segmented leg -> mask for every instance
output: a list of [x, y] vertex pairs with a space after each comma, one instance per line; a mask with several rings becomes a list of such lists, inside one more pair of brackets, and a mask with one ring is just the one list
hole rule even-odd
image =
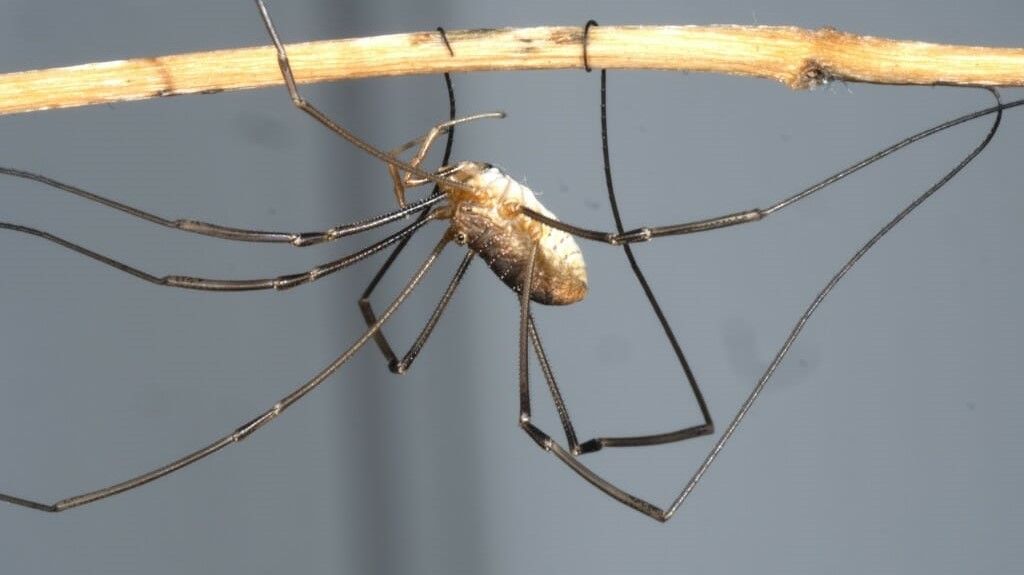
[[134, 217], [168, 228], [226, 240], [265, 243], [285, 243], [298, 247], [303, 247], [333, 241], [340, 238], [364, 232], [403, 219], [412, 214], [420, 212], [439, 202], [441, 198], [430, 198], [408, 205], [403, 205], [399, 210], [358, 222], [333, 227], [326, 230], [307, 232], [280, 232], [238, 228], [189, 219], [167, 219], [148, 212], [37, 173], [12, 168], [0, 167], [0, 174], [31, 180], [125, 213]]
[[[293, 105], [359, 149], [388, 165], [392, 165], [400, 170], [439, 184], [467, 191], [472, 191], [471, 187], [452, 181], [447, 181], [418, 167], [410, 165], [368, 143], [334, 121], [300, 95], [285, 47], [281, 41], [273, 24], [263, 0], [254, 0], [259, 11], [265, 27], [276, 49], [279, 67]], [[450, 46], [445, 39], [446, 49], [450, 50]]]
[[[407, 352], [399, 360], [382, 329], [374, 335], [375, 342], [387, 361], [389, 370], [397, 374], [405, 373], [421, 351], [455, 292], [475, 254], [470, 250], [464, 258], [445, 291], [422, 329]], [[449, 120], [436, 125], [426, 134], [393, 149], [389, 153], [396, 157], [408, 150], [418, 146], [418, 151], [410, 161], [410, 165], [419, 167], [437, 137], [442, 134], [448, 134], [441, 168], [433, 173], [443, 177], [451, 172], [443, 167], [449, 162], [454, 136], [454, 128], [459, 124], [479, 119], [504, 117], [503, 112], [481, 114], [455, 119], [455, 97], [450, 75], [444, 75], [449, 97]], [[377, 322], [370, 297], [397, 257], [407, 245], [409, 238], [404, 238], [382, 265], [360, 297], [359, 306], [367, 326]], [[387, 164], [392, 179], [397, 200], [400, 206], [405, 205], [405, 192], [408, 187], [423, 185], [431, 180], [419, 179], [413, 180], [410, 173], [401, 174], [394, 165]], [[453, 53], [442, 28], [438, 28], [450, 52]], [[440, 192], [436, 185], [432, 196], [437, 196]]]
[[757, 208], [716, 217], [670, 225], [638, 228], [628, 230], [607, 232], [588, 229], [552, 219], [526, 207], [519, 208], [522, 213], [549, 226], [582, 238], [614, 245], [645, 242], [658, 237], [681, 235], [706, 231], [758, 221], [781, 210], [882, 159], [907, 146], [937, 133], [972, 120], [1024, 105], [1023, 99], [983, 109], [937, 125], [908, 137], [852, 165], [821, 181], [766, 208]]
[[39, 229], [0, 221], [0, 229], [5, 229], [39, 237], [71, 250], [152, 284], [169, 287], [211, 291], [247, 291], [271, 289], [284, 290], [306, 284], [341, 270], [411, 236], [434, 218], [428, 213], [422, 218], [366, 248], [344, 257], [315, 267], [305, 272], [268, 278], [242, 279], [216, 279], [177, 275], [156, 276], [124, 263]]
[[330, 364], [312, 378], [278, 401], [270, 408], [226, 435], [203, 447], [167, 464], [124, 481], [100, 489], [63, 499], [54, 503], [47, 503], [0, 493], [0, 501], [48, 512], [59, 512], [91, 503], [135, 488], [175, 472], [229, 446], [242, 441], [277, 417], [293, 404], [311, 392], [352, 358], [356, 352], [364, 346], [407, 298], [427, 273], [449, 241], [446, 235], [435, 247], [400, 293], [385, 310], [377, 321], [364, 332], [362, 336]]
[[[532, 423], [532, 416], [529, 383], [529, 345], [528, 336], [531, 324], [530, 303], [529, 296], [537, 250], [533, 251], [523, 276], [522, 285], [519, 291], [520, 309], [519, 334], [519, 387], [520, 405], [519, 426], [538, 446], [554, 455], [589, 482], [617, 500], [653, 518], [663, 521], [667, 518], [664, 511], [654, 505], [623, 490], [599, 476], [582, 463], [573, 455], [571, 446], [568, 450], [560, 445], [541, 429]], [[567, 436], [571, 428], [571, 422], [567, 428]], [[563, 425], [569, 420], [563, 418]]]
[[[529, 352], [528, 335], [533, 337], [539, 350], [539, 339], [530, 334], [534, 328], [530, 311], [530, 292], [536, 253], [534, 249], [520, 284], [519, 369], [520, 405], [519, 426], [543, 449], [551, 453], [591, 484], [618, 501], [662, 523], [671, 518], [696, 487], [747, 414], [817, 308], [858, 261], [883, 237], [919, 206], [955, 176], [985, 149], [996, 133], [1002, 118], [1002, 111], [1008, 107], [1002, 104], [996, 91], [991, 90], [998, 103], [986, 113], [996, 113], [992, 126], [982, 141], [959, 163], [897, 214], [854, 253], [815, 296], [811, 303], [801, 315], [771, 362], [724, 432], [712, 447], [701, 464], [669, 506], [663, 509], [622, 489], [600, 476], [577, 459], [576, 452], [584, 450], [585, 442], [577, 451], [571, 424], [557, 388], [549, 382], [569, 444], [569, 449], [564, 448], [531, 421], [529, 381]], [[640, 436], [629, 438], [604, 438], [604, 446], [612, 446], [612, 439], [617, 446], [648, 445], [693, 437], [683, 430], [659, 436]], [[632, 257], [627, 256], [646, 294], [689, 374], [669, 328], [647, 284]], [[609, 164], [606, 125], [603, 120], [606, 177], [619, 235], [623, 233], [614, 196]], [[546, 359], [541, 359], [542, 366], [547, 365], [545, 376], [550, 374]], [[605, 91], [604, 73], [602, 69], [602, 96]]]
[[[475, 254], [470, 249], [464, 257], [452, 279], [433, 310], [425, 325], [400, 361], [386, 338], [380, 329], [374, 335], [374, 339], [386, 360], [390, 371], [397, 374], [405, 373], [419, 354], [453, 296]], [[367, 325], [372, 325], [376, 323], [377, 319], [369, 298], [384, 273], [379, 273], [364, 292], [359, 301], [359, 305]]]

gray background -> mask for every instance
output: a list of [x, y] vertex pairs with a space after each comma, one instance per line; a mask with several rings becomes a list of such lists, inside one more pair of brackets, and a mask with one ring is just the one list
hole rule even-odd
[[[533, 445], [516, 427], [516, 301], [482, 264], [476, 264], [413, 371], [404, 377], [390, 376], [375, 349], [367, 349], [317, 392], [250, 441], [141, 490], [57, 516], [0, 507], [0, 565], [5, 573], [351, 572], [355, 573], [722, 572], [1006, 572], [1021, 561], [1024, 390], [1019, 375], [1024, 198], [1019, 183], [1022, 124], [1017, 110], [986, 154], [873, 252], [820, 311], [754, 412], [677, 518], [663, 526], [608, 499]], [[293, 292], [233, 295], [181, 292], [149, 286], [32, 238], [5, 234], [0, 279], [0, 490], [51, 501], [117, 481], [193, 449], [246, 420], [321, 368], [362, 331], [355, 301], [379, 259]], [[48, 174], [169, 217], [199, 217], [229, 225], [306, 230], [360, 219], [393, 207], [384, 169], [292, 108], [282, 88], [0, 118], [0, 163]], [[671, 223], [770, 204], [887, 143], [946, 118], [990, 104], [986, 94], [968, 90], [839, 85], [799, 94], [767, 81], [669, 73], [613, 73], [610, 143], [627, 225]], [[637, 251], [701, 380], [721, 429], [813, 294], [860, 242], [974, 145], [987, 127], [979, 122], [921, 145], [761, 224], [643, 245]], [[1021, 2], [674, 2], [532, 2], [366, 3], [303, 1], [269, 5], [287, 41], [467, 27], [602, 23], [707, 23], [829, 25], [859, 33], [957, 43], [1021, 46]], [[586, 242], [593, 293], [579, 306], [535, 310], [581, 436], [659, 430], [697, 422], [695, 408], [619, 251]], [[457, 76], [460, 112], [506, 110], [510, 117], [461, 129], [455, 156], [495, 162], [532, 187], [563, 219], [593, 227], [611, 227], [600, 168], [597, 75], [577, 71]], [[265, 43], [262, 27], [249, 1], [9, 2], [0, 9], [0, 68], [4, 71]], [[359, 239], [307, 250], [235, 244], [172, 233], [26, 182], [3, 180], [3, 219], [46, 228], [154, 272], [245, 277], [296, 272], [362, 245]], [[345, 125], [384, 148], [417, 135], [447, 114], [443, 86], [437, 76], [364, 81], [307, 88], [305, 93]], [[590, 456], [595, 467], [662, 505], [671, 500], [711, 443], [705, 438], [680, 445]], [[386, 331], [409, 342], [461, 254], [454, 248]], [[392, 294], [443, 228], [426, 230], [385, 287]], [[534, 400], [545, 428], [558, 430], [541, 387]]]

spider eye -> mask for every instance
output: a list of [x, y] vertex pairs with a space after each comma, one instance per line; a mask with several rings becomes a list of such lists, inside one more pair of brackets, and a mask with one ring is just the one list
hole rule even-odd
[[455, 233], [454, 239], [455, 243], [459, 245], [466, 245], [468, 242], [468, 237], [466, 233], [461, 231]]

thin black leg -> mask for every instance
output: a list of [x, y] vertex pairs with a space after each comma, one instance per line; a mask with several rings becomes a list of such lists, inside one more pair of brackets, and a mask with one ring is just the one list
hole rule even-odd
[[356, 352], [364, 346], [407, 298], [420, 282], [449, 241], [446, 234], [432, 251], [400, 293], [386, 309], [378, 320], [366, 330], [362, 336], [330, 364], [309, 380], [281, 399], [270, 408], [253, 419], [206, 446], [162, 466], [124, 481], [100, 489], [63, 499], [54, 503], [46, 503], [0, 493], [0, 500], [40, 511], [59, 512], [91, 503], [135, 488], [165, 476], [194, 463], [228, 446], [242, 441], [277, 417], [293, 404], [311, 392], [352, 358]]
[[[471, 250], [466, 255], [425, 325], [407, 352], [399, 360], [383, 331], [379, 330], [374, 335], [374, 340], [387, 361], [389, 370], [397, 374], [403, 374], [408, 370], [422, 349], [451, 299], [475, 254]], [[456, 119], [456, 104], [454, 90], [450, 75], [446, 73], [444, 77], [449, 101], [449, 120], [436, 126], [426, 135], [411, 141], [391, 151], [394, 156], [416, 146], [421, 146], [411, 163], [418, 167], [432, 144], [441, 133], [447, 133], [445, 149], [441, 163], [442, 167], [449, 164], [454, 138], [455, 125], [475, 118]], [[363, 293], [358, 303], [367, 326], [377, 322], [370, 298], [385, 274], [408, 243], [409, 237], [399, 243], [379, 269]], [[394, 183], [396, 196], [400, 205], [404, 204], [406, 186], [411, 184], [407, 176], [402, 177], [394, 166], [388, 165]], [[454, 54], [442, 27], [438, 30], [450, 54]], [[436, 183], [431, 196], [436, 196], [441, 193]]]
[[553, 369], [545, 353], [536, 328], [535, 321], [531, 314], [528, 324], [529, 336], [543, 373], [567, 440], [568, 451], [575, 455], [580, 455], [599, 450], [604, 447], [625, 447], [654, 445], [675, 442], [712, 433], [714, 424], [706, 423], [667, 433], [639, 436], [594, 438], [583, 443], [579, 442], [566, 405], [557, 384]]
[[[404, 373], [415, 359], [437, 321], [441, 312], [436, 306], [434, 312], [417, 339], [400, 362], [396, 356], [383, 332], [379, 330], [374, 336], [375, 342], [388, 363], [389, 370], [395, 373]], [[362, 294], [358, 303], [364, 318], [368, 325], [375, 323], [375, 317], [370, 298], [380, 281], [409, 242], [410, 237], [402, 240], [388, 256]], [[451, 76], [447, 72], [443, 76], [448, 97], [449, 109], [449, 121], [454, 121], [456, 114], [456, 99]], [[445, 293], [440, 304], [441, 311], [446, 306], [469, 262], [468, 255]], [[447, 131], [446, 142], [441, 165], [447, 165], [450, 159], [454, 141], [455, 129], [454, 123]], [[401, 206], [405, 200], [401, 177], [389, 163], [389, 171], [394, 181], [396, 197]], [[450, 54], [454, 55], [443, 28], [438, 27], [438, 31]], [[442, 197], [440, 187], [435, 183], [430, 197]], [[408, 147], [416, 145], [414, 140]]]
[[1003, 109], [998, 91], [987, 87], [1000, 105], [995, 108], [996, 116], [990, 129], [981, 142], [954, 167], [891, 219], [859, 248], [830, 279], [814, 298], [799, 318], [772, 360], [723, 433], [709, 451], [702, 463], [664, 513], [664, 520], [671, 518], [696, 487], [739, 426], [774, 374], [811, 317], [822, 303], [845, 276], [868, 251], [913, 211], [928, 199], [961, 171], [985, 149], [994, 137], [1001, 123]]
[[152, 284], [169, 287], [210, 291], [225, 291], [229, 292], [273, 289], [282, 290], [293, 288], [316, 280], [339, 271], [392, 245], [408, 238], [434, 218], [428, 213], [411, 224], [381, 240], [359, 251], [336, 260], [320, 265], [305, 272], [269, 278], [243, 279], [215, 279], [176, 275], [156, 276], [39, 229], [6, 222], [0, 222], [0, 230], [8, 230], [23, 233], [44, 239]]
[[553, 369], [545, 353], [532, 314], [528, 318], [529, 336], [533, 346], [564, 432], [570, 452], [580, 454], [580, 446], [566, 405], [557, 384]]
[[[579, 453], [587, 453], [600, 450], [605, 447], [627, 447], [653, 445], [680, 441], [714, 433], [714, 424], [706, 401], [676, 336], [658, 302], [649, 283], [642, 272], [630, 245], [624, 243], [622, 247], [630, 266], [662, 329], [685, 376], [702, 415], [703, 423], [664, 433], [638, 436], [606, 437], [598, 437], [584, 442], [579, 448]], [[600, 109], [603, 164], [607, 191], [617, 233], [622, 234], [624, 229], [619, 208], [615, 194], [610, 161], [607, 118], [607, 75], [605, 70], [601, 70], [601, 99]]]
[[[984, 139], [958, 164], [889, 221], [849, 258], [818, 293], [797, 321], [773, 359], [724, 432], [710, 450], [702, 463], [669, 506], [663, 509], [629, 493], [601, 477], [579, 461], [570, 450], [564, 448], [531, 422], [527, 331], [530, 319], [530, 300], [528, 296], [533, 276], [534, 255], [530, 259], [520, 287], [519, 381], [520, 391], [520, 427], [543, 449], [551, 453], [590, 483], [616, 500], [662, 523], [671, 519], [701, 480], [754, 404], [792, 346], [806, 324], [819, 306], [845, 276], [870, 249], [913, 211], [953, 178], [986, 148], [996, 133], [1000, 124], [1004, 107], [1000, 105], [995, 108], [996, 118]], [[998, 92], [992, 90], [993, 94], [999, 102]]]
[[[552, 368], [545, 354], [530, 311], [530, 295], [536, 251], [532, 253], [520, 285], [519, 379], [520, 383], [520, 426], [539, 446], [553, 454], [587, 481], [615, 499], [659, 521], [664, 521], [669, 517], [664, 510], [620, 488], [598, 475], [575, 457], [580, 454], [599, 450], [604, 447], [620, 447], [661, 444], [713, 433], [714, 427], [706, 402], [680, 346], [632, 252], [629, 245], [623, 245], [628, 261], [661, 325], [686, 376], [704, 419], [702, 424], [662, 434], [620, 437], [601, 437], [579, 444], [563, 399], [557, 385]], [[529, 380], [528, 335], [532, 341], [568, 441], [568, 449], [563, 448], [531, 422]], [[606, 92], [606, 71], [601, 71], [601, 114], [603, 159], [606, 184], [617, 230], [620, 235], [624, 231], [612, 181], [607, 131]], [[585, 35], [595, 23], [591, 21], [585, 26]], [[584, 63], [589, 72], [589, 63], [584, 53]]]
[[[536, 250], [530, 258], [519, 289], [520, 312], [519, 331], [519, 388], [520, 406], [519, 425], [528, 436], [544, 450], [551, 453], [590, 483], [613, 498], [630, 507], [660, 521], [665, 521], [667, 517], [664, 511], [652, 504], [621, 489], [594, 472], [575, 457], [571, 448], [566, 450], [541, 429], [532, 423], [532, 417], [529, 384], [529, 344], [528, 337], [531, 331], [532, 320], [530, 312], [530, 300], [529, 295], [532, 282]], [[552, 392], [560, 399], [556, 386], [551, 386]], [[562, 426], [568, 421], [567, 413]], [[570, 423], [567, 432], [572, 429]], [[538, 337], [534, 342], [540, 342]]]
[[0, 167], [0, 175], [6, 175], [35, 181], [82, 198], [120, 211], [140, 219], [168, 228], [227, 240], [263, 243], [284, 243], [299, 247], [303, 247], [333, 241], [340, 238], [360, 233], [403, 219], [412, 214], [424, 212], [431, 206], [439, 202], [442, 198], [430, 198], [405, 206], [398, 210], [355, 223], [337, 226], [326, 230], [307, 232], [285, 232], [267, 231], [230, 227], [212, 223], [188, 219], [167, 219], [69, 184], [61, 182], [40, 174], [12, 168]]
[[[374, 339], [386, 360], [390, 371], [397, 374], [405, 373], [419, 354], [453, 296], [455, 291], [465, 274], [475, 255], [470, 249], [465, 256], [421, 331], [401, 360], [398, 359], [382, 331], [378, 330], [374, 335]], [[375, 280], [367, 289], [359, 301], [360, 308], [367, 325], [375, 325], [377, 319], [368, 296], [378, 284]], [[379, 276], [373, 279], [378, 280]]]
[[522, 213], [547, 225], [585, 239], [616, 245], [644, 242], [659, 237], [681, 235], [706, 231], [758, 221], [785, 208], [878, 161], [907, 146], [937, 133], [972, 120], [1008, 109], [1024, 105], [1023, 99], [987, 108], [942, 123], [908, 137], [828, 177], [823, 180], [764, 209], [757, 208], [716, 217], [664, 226], [646, 227], [609, 232], [592, 230], [552, 219], [528, 208], [521, 208]]

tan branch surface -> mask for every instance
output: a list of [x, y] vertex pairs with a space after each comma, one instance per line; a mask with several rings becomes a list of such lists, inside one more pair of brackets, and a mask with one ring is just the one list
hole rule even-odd
[[[809, 30], [789, 27], [712, 26], [602, 26], [591, 29], [587, 52], [593, 68], [640, 69], [722, 73], [775, 79], [797, 90], [832, 79], [885, 84], [1024, 86], [1024, 49], [944, 45], [852, 35], [831, 29]], [[454, 55], [450, 55], [436, 31], [287, 45], [297, 81], [307, 83], [384, 76], [465, 72], [583, 68], [581, 27], [540, 27], [515, 29], [447, 31]], [[105, 62], [0, 75], [0, 115], [178, 95], [264, 87], [283, 84], [272, 47], [257, 47]]]

